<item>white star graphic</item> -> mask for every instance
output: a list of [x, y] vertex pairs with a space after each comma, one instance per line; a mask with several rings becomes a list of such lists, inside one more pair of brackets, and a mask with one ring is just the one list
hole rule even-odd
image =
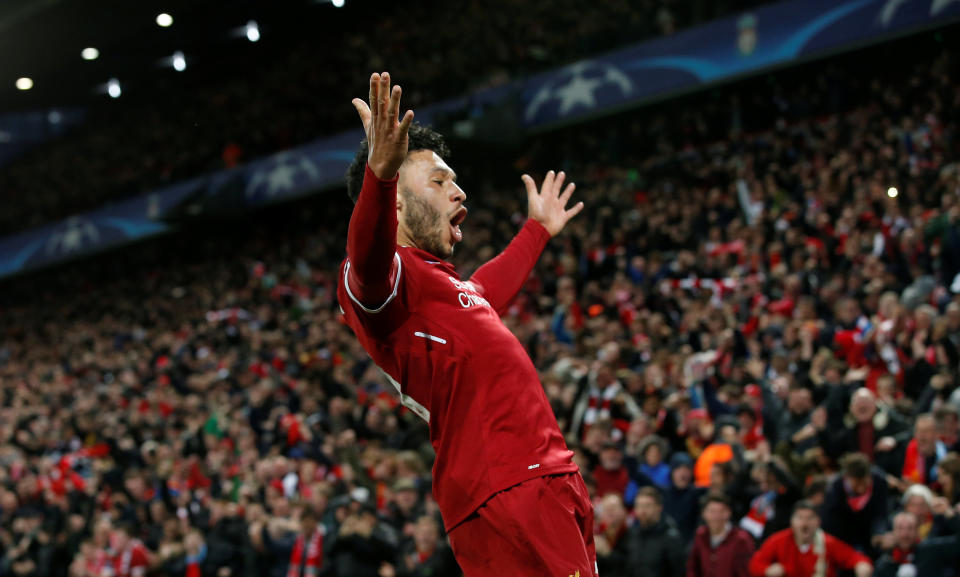
[[267, 174], [267, 188], [268, 194], [272, 196], [283, 190], [289, 190], [295, 187], [294, 177], [297, 171], [294, 167], [287, 164], [279, 164]]
[[86, 239], [97, 243], [99, 240], [99, 233], [96, 227], [90, 222], [85, 222], [76, 217], [72, 217], [68, 222], [64, 230], [51, 236], [47, 244], [47, 253], [55, 253], [59, 247], [61, 253], [73, 252], [82, 248]]
[[276, 157], [276, 161], [271, 168], [257, 171], [247, 185], [246, 194], [251, 197], [261, 185], [266, 184], [266, 193], [270, 196], [274, 196], [283, 191], [296, 189], [297, 185], [295, 177], [299, 173], [303, 173], [312, 181], [319, 180], [320, 172], [314, 164], [306, 157], [297, 157], [288, 153], [282, 153]]
[[585, 78], [579, 74], [575, 74], [570, 82], [562, 88], [556, 91], [555, 96], [559, 98], [560, 102], [559, 111], [561, 115], [567, 115], [574, 107], [579, 105], [591, 108], [596, 105], [596, 100], [594, 96], [594, 91], [602, 82], [598, 80]]
[[930, 11], [930, 16], [936, 16], [954, 2], [959, 0], [933, 0]]
[[879, 19], [884, 26], [888, 26], [894, 17], [896, 12], [902, 4], [904, 4], [909, 0], [887, 0], [883, 7], [880, 9]]

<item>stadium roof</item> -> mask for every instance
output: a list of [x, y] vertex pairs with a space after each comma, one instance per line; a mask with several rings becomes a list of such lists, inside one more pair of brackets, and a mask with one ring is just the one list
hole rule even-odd
[[[344, 10], [337, 10], [330, 0], [284, 0], [280, 3], [249, 0], [0, 0], [0, 53], [6, 55], [0, 63], [0, 113], [67, 105], [83, 105], [107, 100], [107, 82], [116, 77], [127, 96], [147, 96], [190, 89], [191, 83], [203, 78], [236, 73], [265, 62], [275, 52], [303, 39], [305, 34], [322, 34], [325, 28], [341, 23], [351, 10], [350, 0]], [[178, 73], [174, 68], [173, 54], [181, 50], [186, 70]], [[173, 24], [167, 27], [158, 25], [159, 14], [170, 14]], [[98, 55], [93, 61], [81, 57], [85, 48], [95, 48]], [[17, 84], [22, 77], [33, 81], [30, 90], [19, 90]], [[248, 40], [248, 25], [252, 20], [259, 26], [252, 36], [260, 41]]]

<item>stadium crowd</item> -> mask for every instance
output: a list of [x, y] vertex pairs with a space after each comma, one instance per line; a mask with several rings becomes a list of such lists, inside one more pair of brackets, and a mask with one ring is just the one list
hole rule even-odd
[[[960, 442], [960, 251], [956, 65], [946, 48], [921, 62], [886, 62], [879, 72], [838, 67], [799, 74], [785, 85], [728, 89], [720, 106], [676, 105], [606, 121], [532, 141], [515, 165], [497, 169], [454, 155], [472, 209], [456, 264], [465, 274], [496, 253], [523, 222], [523, 198], [513, 168], [553, 166], [557, 158], [576, 179], [589, 207], [547, 251], [504, 320], [527, 347], [595, 502], [599, 574], [606, 576], [787, 576], [954, 574], [957, 566]], [[8, 283], [0, 294], [0, 576], [345, 576], [458, 575], [430, 490], [431, 453], [425, 423], [399, 405], [393, 389], [339, 319], [334, 273], [343, 253], [349, 201], [341, 197], [306, 200], [302, 205], [137, 247], [111, 257]]]
[[516, 76], [539, 71], [649, 37], [666, 34], [719, 15], [760, 4], [760, 0], [630, 2], [621, 0], [599, 3], [586, 10], [574, 0], [531, 5], [520, 0], [472, 1], [453, 5], [433, 0], [411, 4], [366, 1], [367, 9], [379, 15], [372, 28], [367, 18], [317, 12], [309, 17], [337, 22], [318, 22], [319, 32], [264, 40], [291, 44], [279, 60], [267, 51], [240, 73], [224, 76], [217, 65], [203, 70], [215, 80], [197, 86], [187, 83], [178, 90], [170, 86], [158, 87], [158, 93], [124, 98], [91, 111], [90, 120], [63, 138], [37, 148], [0, 170], [0, 188], [12, 201], [0, 215], [0, 230], [5, 234], [31, 227], [197, 175], [234, 165], [353, 127], [349, 104], [353, 86], [362, 85], [368, 70], [383, 68], [386, 54], [394, 74], [413, 81], [404, 102], [415, 107], [462, 95], [465, 91], [501, 84]]

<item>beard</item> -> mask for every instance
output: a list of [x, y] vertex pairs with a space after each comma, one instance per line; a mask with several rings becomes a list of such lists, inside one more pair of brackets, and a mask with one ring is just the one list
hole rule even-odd
[[435, 256], [446, 259], [453, 255], [453, 247], [443, 239], [443, 224], [447, 223], [442, 214], [432, 206], [408, 189], [404, 189], [402, 193], [405, 203], [404, 222], [410, 234], [411, 239], [416, 243], [417, 247]]

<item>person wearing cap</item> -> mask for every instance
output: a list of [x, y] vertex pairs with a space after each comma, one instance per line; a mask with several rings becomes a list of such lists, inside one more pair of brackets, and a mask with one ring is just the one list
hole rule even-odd
[[[688, 543], [693, 538], [699, 519], [699, 503], [706, 490], [695, 487], [693, 483], [693, 461], [687, 453], [675, 453], [670, 460], [671, 473], [670, 477], [671, 483], [663, 492], [664, 500], [664, 514], [675, 522], [684, 542]], [[628, 502], [632, 500], [634, 496], [630, 494]]]
[[807, 501], [799, 501], [795, 507], [791, 519], [790, 528], [777, 532], [764, 542], [752, 557], [748, 566], [750, 577], [836, 577], [840, 570], [853, 571], [856, 577], [871, 577], [873, 569], [870, 559], [842, 541], [822, 530], [815, 506]]
[[594, 468], [593, 475], [596, 485], [597, 496], [602, 497], [610, 493], [624, 494], [630, 479], [628, 470], [624, 463], [623, 451], [619, 443], [612, 441], [607, 441], [602, 446], [600, 453], [598, 466]]
[[745, 450], [749, 452], [755, 451], [760, 444], [767, 442], [764, 432], [762, 417], [749, 403], [742, 403], [737, 408], [736, 415], [740, 425], [740, 441]]
[[414, 522], [424, 514], [424, 507], [415, 483], [411, 478], [401, 478], [392, 485], [392, 498], [387, 505], [387, 511], [383, 518], [384, 521], [402, 535], [408, 537], [412, 534]]

